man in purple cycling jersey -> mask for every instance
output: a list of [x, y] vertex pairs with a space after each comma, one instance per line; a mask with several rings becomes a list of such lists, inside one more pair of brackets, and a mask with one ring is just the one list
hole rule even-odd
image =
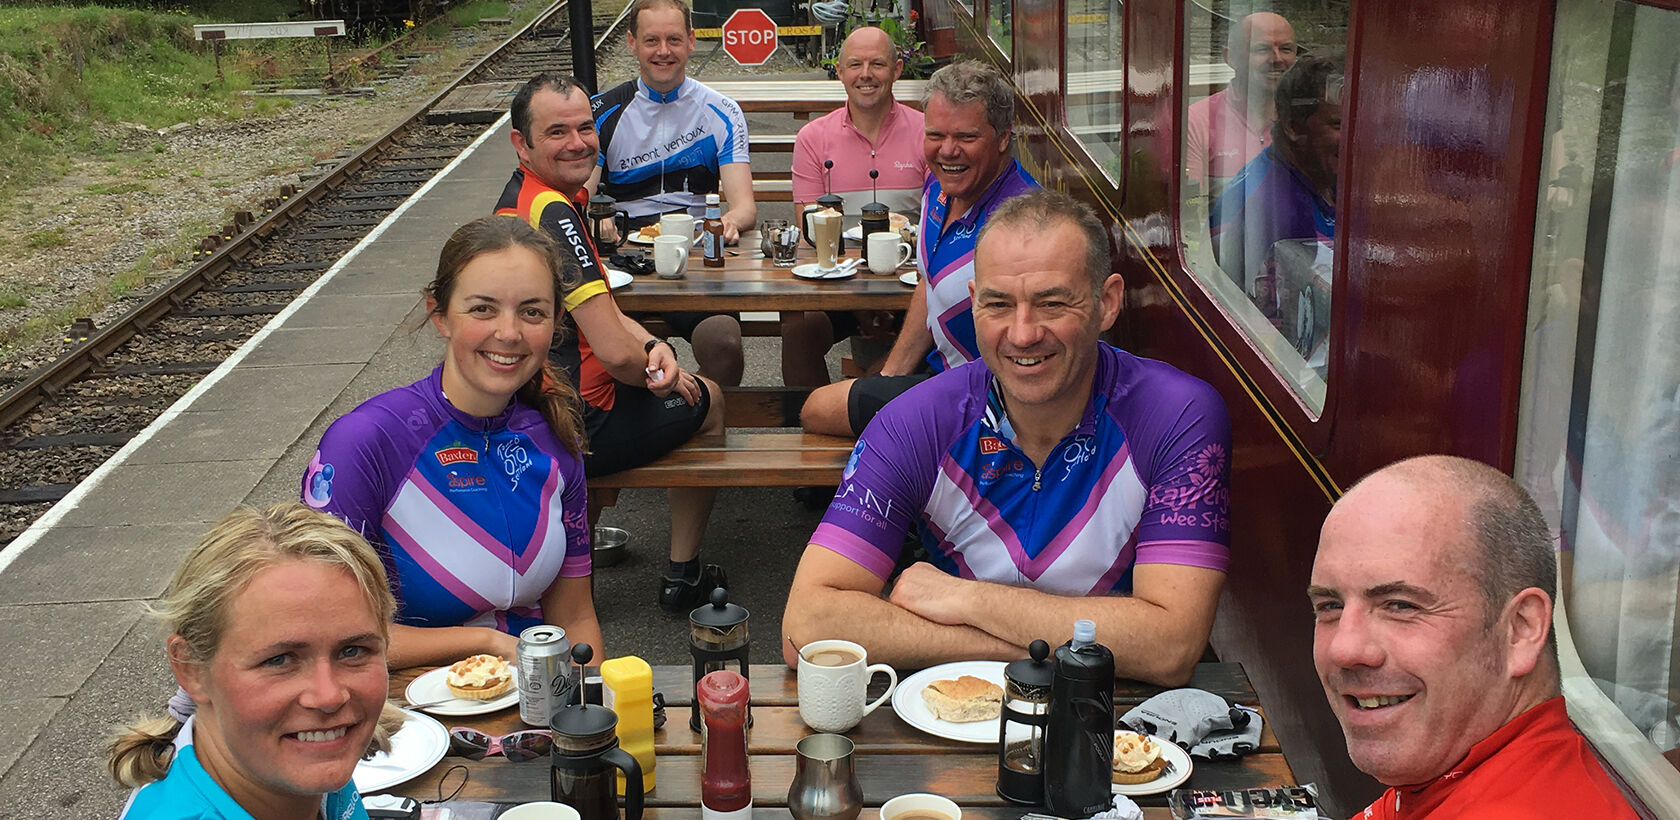
[[[1228, 561], [1230, 426], [1222, 400], [1209, 385], [1165, 364], [1132, 356], [1098, 341], [1121, 309], [1123, 281], [1112, 272], [1107, 231], [1092, 210], [1063, 194], [1039, 189], [1000, 205], [979, 234], [970, 293], [980, 360], [957, 366], [916, 386], [880, 411], [860, 437], [834, 499], [803, 554], [784, 615], [785, 661], [797, 663], [793, 648], [817, 639], [844, 638], [864, 645], [874, 661], [913, 667], [977, 658], [1019, 659], [1032, 640], [1067, 641], [1077, 618], [1096, 621], [1099, 641], [1114, 650], [1116, 676], [1173, 686], [1187, 681], [1206, 644]], [[882, 596], [913, 524], [929, 562], [909, 565]]]

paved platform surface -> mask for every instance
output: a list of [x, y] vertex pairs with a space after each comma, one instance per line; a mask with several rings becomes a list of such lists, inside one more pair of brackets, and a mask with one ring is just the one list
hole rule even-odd
[[[488, 212], [515, 163], [505, 123], [492, 128], [479, 143], [412, 200], [249, 343], [238, 358], [214, 373], [0, 555], [0, 686], [10, 693], [0, 708], [0, 819], [116, 817], [126, 796], [105, 771], [105, 743], [113, 729], [140, 714], [160, 715], [174, 685], [163, 656], [163, 634], [146, 612], [146, 603], [161, 593], [177, 563], [208, 526], [236, 504], [262, 505], [297, 497], [302, 471], [327, 424], [366, 398], [423, 377], [441, 358], [441, 343], [423, 319], [419, 290], [431, 277], [442, 242], [454, 227]], [[797, 556], [821, 515], [797, 504], [787, 489], [721, 491], [701, 555], [728, 568], [735, 599], [752, 611], [753, 663], [779, 663], [779, 621]], [[629, 559], [595, 575], [595, 597], [611, 655], [637, 654], [658, 665], [687, 662], [686, 620], [664, 615], [654, 604], [656, 579], [665, 567], [668, 521], [663, 491], [626, 491], [602, 521], [633, 533]], [[778, 339], [748, 339], [747, 384], [779, 385]], [[792, 133], [800, 123], [784, 114], [751, 117], [753, 130]], [[770, 152], [754, 162], [786, 172], [788, 154]], [[760, 218], [786, 216], [787, 203], [760, 206]]]

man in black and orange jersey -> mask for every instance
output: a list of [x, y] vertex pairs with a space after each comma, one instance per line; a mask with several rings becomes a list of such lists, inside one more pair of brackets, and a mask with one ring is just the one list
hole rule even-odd
[[[717, 384], [680, 368], [672, 347], [620, 311], [610, 293], [601, 262], [587, 230], [585, 183], [596, 166], [599, 147], [588, 95], [571, 76], [543, 72], [526, 83], [513, 99], [511, 141], [520, 162], [496, 204], [496, 212], [519, 217], [554, 236], [580, 263], [584, 279], [565, 293], [563, 306], [576, 332], [558, 332], [550, 356], [571, 377], [585, 403], [584, 418], [589, 444], [584, 470], [589, 479], [644, 465], [701, 433], [723, 432], [722, 397]], [[700, 578], [699, 546], [715, 497], [714, 488], [674, 488], [668, 491], [672, 514], [670, 566], [660, 585], [658, 601], [667, 611], [684, 612], [700, 604], [716, 583]]]

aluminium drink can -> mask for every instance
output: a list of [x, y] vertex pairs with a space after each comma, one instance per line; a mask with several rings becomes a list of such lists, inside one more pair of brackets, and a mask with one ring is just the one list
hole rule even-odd
[[520, 718], [527, 725], [548, 728], [554, 710], [569, 703], [576, 684], [570, 661], [570, 642], [562, 628], [550, 625], [537, 625], [521, 631], [517, 647], [517, 663], [520, 675]]

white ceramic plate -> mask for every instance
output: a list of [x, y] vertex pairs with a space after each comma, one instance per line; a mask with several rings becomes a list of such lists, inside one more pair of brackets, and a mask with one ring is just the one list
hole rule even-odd
[[1179, 786], [1188, 780], [1193, 770], [1192, 760], [1188, 753], [1176, 744], [1159, 737], [1150, 736], [1162, 749], [1162, 755], [1172, 766], [1172, 771], [1147, 783], [1127, 785], [1111, 784], [1112, 793], [1130, 796], [1141, 796], [1162, 793]]
[[627, 241], [634, 244], [645, 245], [654, 245], [652, 237], [644, 236], [639, 229], [634, 231], [627, 237]]
[[919, 273], [914, 270], [902, 274], [898, 277], [899, 281], [903, 284], [910, 287], [915, 287], [919, 282]]
[[965, 661], [945, 664], [923, 670], [901, 680], [892, 697], [893, 710], [911, 726], [938, 737], [965, 742], [997, 744], [999, 736], [999, 719], [962, 723], [954, 723], [935, 718], [921, 697], [921, 690], [935, 680], [954, 679], [962, 675], [971, 675], [1002, 686], [1006, 664], [1001, 661]]
[[444, 701], [433, 706], [424, 707], [423, 711], [438, 715], [457, 716], [486, 714], [517, 705], [519, 697], [519, 670], [514, 666], [512, 685], [506, 694], [490, 700], [475, 700], [463, 698], [443, 700], [452, 696], [445, 683], [449, 667], [440, 667], [418, 677], [405, 689], [404, 696], [409, 703], [425, 703]]
[[[856, 242], [862, 242], [863, 238], [861, 225], [856, 225], [845, 230], [842, 235], [848, 240]], [[913, 221], [904, 228], [913, 236], [917, 233], [917, 224]]]
[[404, 710], [407, 717], [403, 726], [392, 738], [391, 751], [376, 754], [373, 758], [359, 762], [353, 773], [353, 781], [358, 791], [364, 795], [390, 788], [427, 772], [442, 759], [449, 749], [449, 736], [444, 726], [433, 718], [408, 710]]
[[605, 268], [609, 289], [616, 290], [631, 284], [633, 281], [633, 277], [630, 273], [620, 270], [612, 268]]
[[847, 266], [843, 262], [837, 270], [824, 274], [816, 263], [807, 263], [793, 268], [792, 273], [797, 277], [805, 279], [832, 279], [836, 280], [850, 278], [856, 275], [858, 265]]

